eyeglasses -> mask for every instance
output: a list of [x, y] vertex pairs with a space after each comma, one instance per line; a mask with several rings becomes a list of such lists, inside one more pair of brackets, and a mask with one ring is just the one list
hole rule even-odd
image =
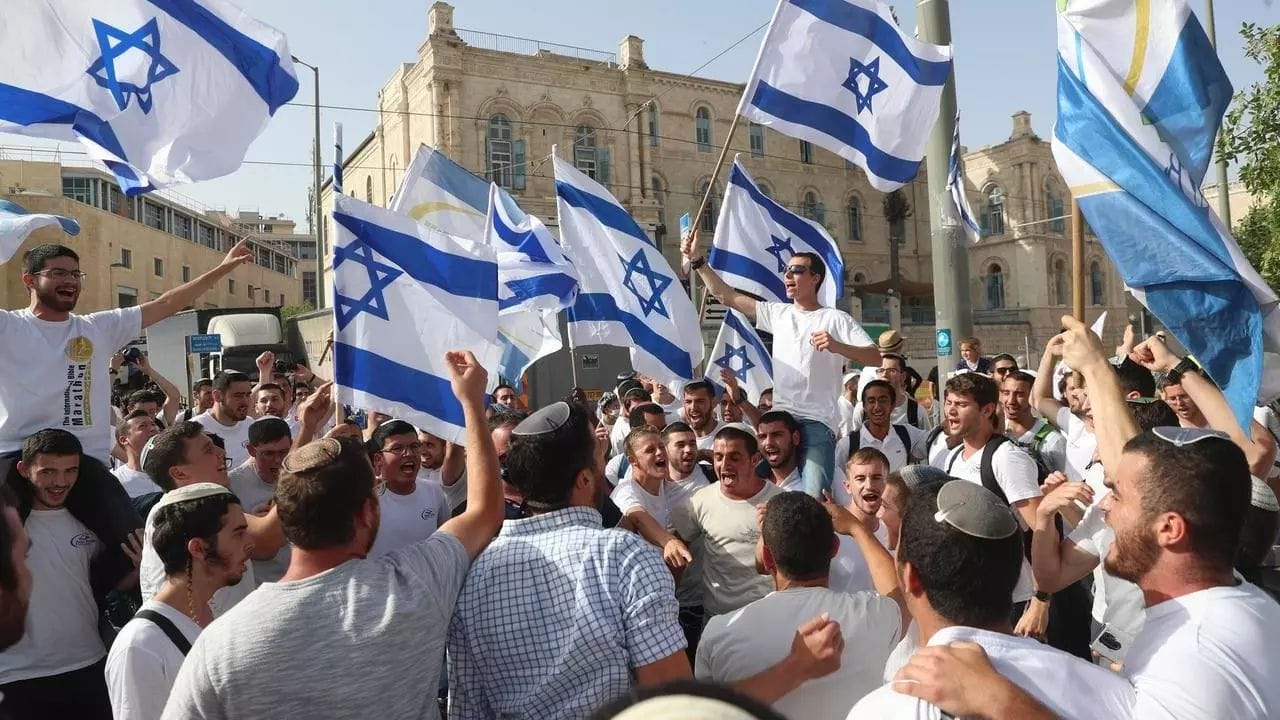
[[1194, 444], [1203, 440], [1210, 439], [1224, 440], [1232, 443], [1230, 436], [1223, 432], [1211, 429], [1164, 426], [1153, 428], [1152, 433], [1158, 438], [1179, 448]]
[[784, 270], [784, 274], [789, 275], [803, 275], [810, 272], [810, 268], [806, 266], [794, 265], [789, 265]]
[[43, 276], [58, 281], [73, 279], [77, 281], [81, 281], [87, 277], [87, 273], [80, 271], [70, 271], [63, 269], [52, 269], [31, 273], [34, 275]]
[[406, 446], [389, 446], [382, 449], [382, 452], [404, 456], [417, 454], [421, 451], [422, 447], [421, 443], [416, 442]]
[[997, 367], [993, 369], [993, 374], [1005, 374], [1016, 371], [1017, 368], [1014, 366], [1006, 366], [1002, 367]]

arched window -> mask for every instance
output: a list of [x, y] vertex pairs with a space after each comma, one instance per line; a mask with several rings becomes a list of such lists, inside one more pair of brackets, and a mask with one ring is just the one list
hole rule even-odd
[[1004, 215], [1004, 195], [1002, 189], [998, 186], [993, 186], [987, 191], [986, 200], [981, 212], [980, 225], [983, 235], [999, 235], [1004, 233], [1005, 220]]
[[365, 202], [372, 204], [373, 198], [373, 182], [371, 176], [366, 176], [365, 193]]
[[806, 191], [803, 196], [801, 211], [803, 216], [820, 224], [824, 223], [825, 219], [825, 209], [822, 203], [818, 199], [815, 193], [811, 191]]
[[698, 152], [710, 152], [712, 148], [712, 133], [711, 116], [709, 110], [705, 107], [699, 107], [696, 112], [695, 117], [695, 132]]
[[588, 125], [581, 125], [576, 128], [573, 149], [574, 164], [577, 169], [593, 179], [598, 179], [598, 169], [597, 135], [595, 129]]
[[1095, 261], [1090, 264], [1089, 272], [1091, 295], [1091, 304], [1098, 306], [1105, 305], [1105, 291], [1103, 274], [1099, 263]]
[[774, 192], [771, 186], [764, 182], [757, 179], [757, 186], [760, 192], [771, 199], [774, 199]]
[[1052, 278], [1055, 297], [1053, 303], [1057, 305], [1065, 305], [1069, 304], [1069, 296], [1066, 260], [1059, 258], [1054, 263], [1052, 272], [1053, 276]]
[[1052, 232], [1061, 233], [1065, 231], [1065, 212], [1063, 199], [1057, 192], [1053, 185], [1046, 183], [1045, 188], [1045, 208], [1046, 216], [1050, 221], [1049, 225]]
[[489, 117], [487, 136], [487, 161], [486, 174], [488, 178], [501, 187], [507, 189], [513, 189], [513, 136], [511, 121], [504, 114], [496, 114]]
[[858, 285], [865, 284], [866, 280], [865, 274], [861, 272], [857, 272], [853, 274], [853, 279], [852, 281], [854, 285]]
[[1005, 298], [1003, 276], [1003, 268], [997, 263], [992, 263], [988, 268], [985, 278], [987, 301], [987, 309], [999, 309], [1005, 307]]
[[847, 211], [851, 242], [862, 242], [862, 212], [859, 200], [856, 198], [851, 198], [848, 205]]
[[649, 142], [650, 146], [655, 147], [659, 146], [659, 112], [655, 102], [651, 101], [648, 106], [648, 128]]
[[[717, 198], [713, 192], [699, 221], [701, 232], [710, 233], [714, 232], [716, 223], [717, 211]], [[699, 204], [704, 196], [705, 197], [709, 186], [708, 182], [704, 182], [699, 185], [697, 194], [694, 200]]]

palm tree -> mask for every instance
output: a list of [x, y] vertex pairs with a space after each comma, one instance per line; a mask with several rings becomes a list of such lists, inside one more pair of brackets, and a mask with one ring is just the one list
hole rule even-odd
[[889, 233], [891, 285], [896, 295], [901, 298], [901, 278], [899, 254], [901, 245], [905, 240], [905, 220], [912, 216], [912, 209], [905, 196], [901, 190], [895, 190], [884, 196], [882, 207], [884, 216], [889, 226]]

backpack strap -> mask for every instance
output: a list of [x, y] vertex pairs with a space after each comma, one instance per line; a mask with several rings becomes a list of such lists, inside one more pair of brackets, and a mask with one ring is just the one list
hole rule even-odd
[[152, 623], [160, 629], [180, 652], [185, 657], [191, 649], [191, 645], [170, 619], [159, 613], [149, 609], [141, 609], [133, 616]]
[[1057, 428], [1046, 421], [1042, 426], [1035, 434], [1030, 445], [1036, 452], [1040, 452], [1042, 446], [1048, 435], [1054, 432]]
[[850, 457], [859, 450], [861, 446], [860, 429], [859, 430], [855, 430], [849, 433], [848, 439], [849, 447], [848, 457]]
[[1000, 446], [1009, 441], [1007, 437], [1001, 434], [994, 435], [983, 448], [980, 463], [980, 474], [982, 485], [998, 497], [1005, 505], [1009, 505], [1007, 496], [999, 484], [995, 476], [993, 466], [993, 456]]
[[909, 433], [906, 426], [897, 424], [893, 424], [892, 427], [902, 444], [909, 464], [911, 460], [911, 452], [912, 446]]
[[919, 427], [919, 404], [914, 400], [908, 398], [907, 417], [908, 424]]

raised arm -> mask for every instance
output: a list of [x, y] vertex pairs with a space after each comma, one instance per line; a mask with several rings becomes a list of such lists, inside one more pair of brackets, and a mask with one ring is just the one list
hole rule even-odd
[[1078, 501], [1088, 506], [1093, 500], [1093, 490], [1085, 482], [1068, 482], [1061, 485], [1045, 496], [1037, 509], [1033, 535], [1031, 564], [1036, 587], [1047, 592], [1057, 592], [1091, 572], [1098, 565], [1098, 558], [1078, 549], [1075, 543], [1060, 537], [1053, 517], [1064, 508]]
[[629, 509], [624, 509], [625, 517], [635, 528], [636, 532], [651, 544], [662, 551], [664, 561], [673, 570], [686, 567], [693, 559], [692, 554], [684, 542], [662, 525], [648, 512], [640, 506]]
[[1105, 468], [1118, 468], [1125, 443], [1139, 434], [1140, 430], [1125, 400], [1114, 370], [1105, 354], [1100, 341], [1084, 324], [1070, 316], [1064, 316], [1062, 321], [1066, 331], [1050, 340], [1046, 353], [1060, 352], [1068, 365], [1083, 375], [1094, 419], [1100, 459]]
[[900, 610], [901, 621], [899, 636], [905, 635], [911, 619], [899, 582], [895, 561], [879, 540], [846, 509], [834, 503], [829, 493], [824, 498], [823, 505], [832, 519], [834, 528], [836, 532], [853, 538], [865, 558], [875, 589], [878, 593], [893, 600]]
[[488, 374], [470, 351], [454, 351], [446, 354], [450, 369], [452, 390], [462, 405], [466, 431], [466, 465], [468, 480], [466, 509], [443, 525], [439, 531], [453, 535], [462, 542], [472, 560], [485, 548], [496, 534], [504, 518], [503, 490], [496, 451], [487, 424], [484, 406], [484, 393]]
[[198, 298], [211, 288], [220, 280], [239, 266], [252, 260], [253, 253], [246, 238], [234, 246], [219, 265], [190, 281], [166, 292], [154, 300], [144, 303], [141, 307], [141, 326], [146, 328], [176, 313], [184, 308], [193, 306]]
[[708, 290], [719, 302], [744, 314], [753, 324], [756, 319], [756, 299], [736, 290], [723, 281], [715, 271], [706, 262], [706, 257], [696, 251], [697, 235], [696, 231], [682, 242], [682, 255], [691, 267], [696, 267], [696, 272], [706, 285]]
[[324, 423], [332, 409], [331, 394], [333, 383], [329, 381], [319, 386], [313, 392], [301, 405], [298, 412], [299, 424], [298, 430], [293, 439], [291, 450], [295, 450], [310, 442], [315, 438], [319, 429]]
[[[755, 404], [751, 403], [744, 393], [741, 393], [742, 401], [735, 400], [735, 404], [743, 413], [745, 419], [754, 427], [758, 424], [760, 418], [763, 414]], [[720, 369], [720, 378], [728, 393], [734, 398], [739, 397], [740, 389], [736, 375], [728, 369]]]
[[156, 370], [149, 362], [148, 357], [144, 354], [139, 356], [137, 363], [138, 370], [156, 384], [165, 395], [165, 402], [161, 412], [162, 418], [166, 426], [171, 426], [178, 412], [181, 399], [181, 393], [175, 385]]
[[1045, 347], [1031, 393], [1031, 403], [1043, 416], [1051, 422], [1055, 422], [1058, 413], [1065, 405], [1054, 398], [1054, 370], [1056, 366], [1056, 356], [1052, 344]]

